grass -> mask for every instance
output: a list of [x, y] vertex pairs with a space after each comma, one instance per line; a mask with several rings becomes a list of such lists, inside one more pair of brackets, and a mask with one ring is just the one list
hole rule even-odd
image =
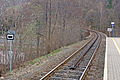
[[[35, 59], [28, 62], [24, 63], [24, 66], [28, 66], [26, 65], [30, 64], [32, 65], [38, 62], [42, 59], [44, 59], [48, 57], [48, 56], [52, 56], [56, 54], [56, 53], [61, 51], [61, 49], [56, 49], [58, 50], [55, 50], [47, 55], [43, 56], [40, 57]], [[16, 73], [18, 69], [19, 70], [21, 68], [17, 69], [13, 69], [13, 72]], [[12, 72], [8, 72], [7, 75], [11, 73]]]
[[0, 49], [4, 49], [4, 46], [0, 46]]
[[48, 57], [48, 56], [52, 56], [58, 52], [62, 51], [60, 50], [62, 49], [59, 49], [55, 50], [47, 55], [43, 56], [40, 57], [30, 61], [29, 60], [29, 64], [33, 65], [34, 64], [38, 62], [42, 59], [44, 59]]

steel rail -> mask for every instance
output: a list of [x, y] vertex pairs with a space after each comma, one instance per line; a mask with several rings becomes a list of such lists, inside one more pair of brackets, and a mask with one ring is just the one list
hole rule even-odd
[[100, 40], [97, 46], [97, 47], [94, 52], [89, 62], [84, 71], [82, 75], [79, 79], [80, 80], [85, 80], [86, 77], [90, 68], [90, 66], [91, 66], [94, 59], [96, 55], [96, 53], [99, 47], [100, 47], [101, 41], [102, 40], [101, 37], [101, 33], [99, 33], [98, 41], [99, 40]]
[[89, 51], [96, 41], [97, 41], [98, 37], [97, 37], [92, 44], [93, 45], [90, 45], [89, 49], [85, 52], [84, 53], [82, 56], [83, 57], [81, 57], [76, 61], [74, 65], [73, 64], [71, 68], [70, 66], [70, 69], [75, 70], [79, 65], [79, 63], [83, 60], [81, 59], [85, 59], [84, 58], [87, 53], [88, 51], [89, 53]]
[[70, 60], [76, 55], [88, 44], [94, 39], [95, 35], [96, 34], [94, 34], [91, 39], [84, 44], [81, 48], [76, 51], [70, 56], [62, 62], [59, 64], [49, 72], [40, 79], [40, 80], [44, 80], [48, 79], [51, 75], [63, 65], [69, 61]]

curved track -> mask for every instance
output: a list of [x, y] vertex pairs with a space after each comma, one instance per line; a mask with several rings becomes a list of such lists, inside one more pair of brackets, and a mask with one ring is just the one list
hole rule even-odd
[[40, 80], [84, 80], [84, 78], [86, 77], [88, 70], [89, 72], [89, 68], [91, 65], [93, 60], [94, 60], [96, 53], [96, 52], [99, 47], [101, 40], [101, 36], [99, 32], [97, 32], [93, 31], [94, 35], [94, 37], [86, 43], [85, 44], [85, 45], [75, 52], [70, 56], [66, 59], [53, 69], [41, 78]]

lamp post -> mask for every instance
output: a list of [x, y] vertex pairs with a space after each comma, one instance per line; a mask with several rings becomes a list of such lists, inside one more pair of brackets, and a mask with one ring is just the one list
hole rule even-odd
[[111, 22], [112, 30], [112, 38], [114, 35], [114, 30], [115, 22]]

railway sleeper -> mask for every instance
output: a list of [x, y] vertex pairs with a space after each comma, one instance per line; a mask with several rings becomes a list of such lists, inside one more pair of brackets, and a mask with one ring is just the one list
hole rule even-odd
[[88, 75], [91, 76], [96, 74], [92, 73], [94, 72], [88, 72], [87, 76]]
[[81, 68], [78, 68], [76, 69], [83, 72], [86, 68], [86, 66], [85, 66]]
[[51, 77], [51, 80], [79, 80], [77, 79], [69, 78], [65, 78], [57, 77]]
[[71, 74], [65, 73], [59, 74], [61, 73], [55, 73], [54, 76], [59, 77], [68, 78], [79, 79], [79, 77], [83, 74]]
[[58, 72], [77, 72], [81, 73], [81, 71], [77, 70], [58, 70]]
[[60, 77], [56, 77], [52, 76], [50, 80], [62, 80], [62, 78]]
[[91, 76], [87, 75], [85, 79], [86, 80], [94, 80], [92, 79], [96, 80], [94, 76]]
[[64, 66], [68, 66], [74, 63], [71, 63], [73, 62], [64, 64]]
[[95, 72], [96, 70], [96, 68], [90, 68], [90, 72]]
[[46, 72], [44, 72], [40, 75], [43, 76], [48, 73]]
[[71, 71], [72, 70], [68, 71], [61, 71], [55, 72], [61, 74], [61, 73], [72, 74], [79, 75], [77, 74], [82, 74], [84, 72], [78, 71], [73, 71], [75, 70]]
[[[75, 65], [71, 65], [70, 69], [75, 70], [76, 68], [76, 66]], [[88, 56], [91, 57], [93, 52], [95, 51], [93, 50], [89, 50], [92, 52], [89, 54], [92, 54]], [[87, 64], [89, 61], [88, 60], [89, 60], [91, 59], [87, 59], [87, 60]], [[81, 61], [78, 63], [78, 67], [79, 65]], [[75, 62], [75, 59], [74, 60]], [[85, 60], [86, 62], [86, 59]]]

